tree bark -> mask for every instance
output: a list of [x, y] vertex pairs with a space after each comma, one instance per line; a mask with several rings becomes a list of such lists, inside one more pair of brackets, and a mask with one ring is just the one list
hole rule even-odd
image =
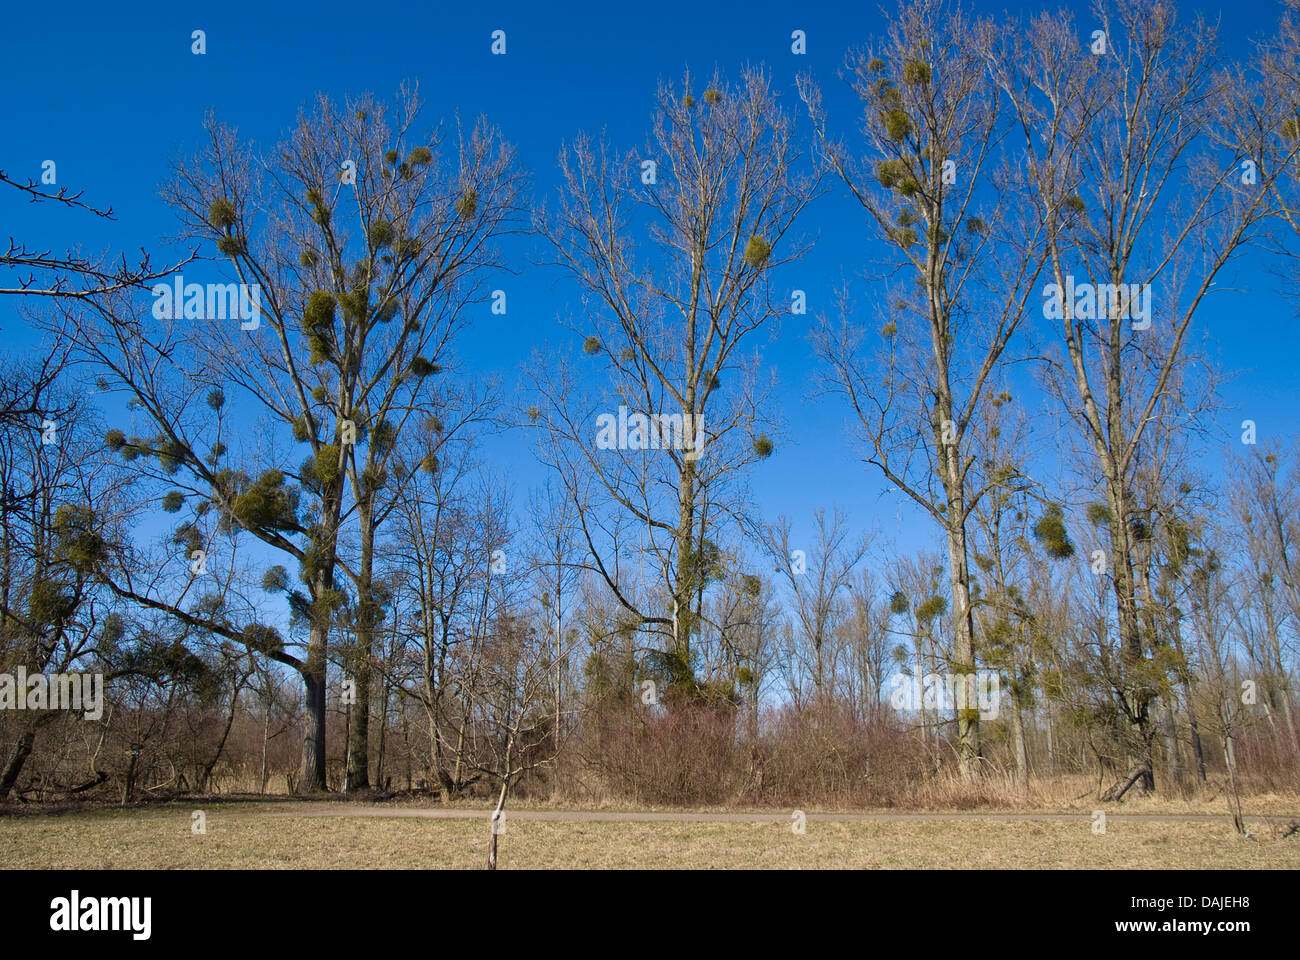
[[20, 735], [12, 750], [3, 770], [0, 774], [0, 802], [6, 801], [17, 780], [26, 761], [32, 752], [36, 736], [36, 727], [30, 727]]
[[[1123, 785], [1115, 784], [1107, 794], [1117, 790], [1115, 800], [1132, 788], [1140, 795], [1154, 793], [1153, 738], [1150, 707], [1153, 696], [1146, 678], [1142, 675], [1145, 657], [1137, 607], [1137, 595], [1133, 559], [1133, 543], [1128, 521], [1131, 498], [1124, 478], [1114, 470], [1107, 475], [1107, 491], [1111, 513], [1110, 524], [1113, 572], [1112, 587], [1116, 602], [1122, 672], [1119, 691], [1129, 728], [1130, 776]], [[1120, 448], [1121, 406], [1118, 366], [1119, 358], [1116, 354], [1111, 361], [1117, 365], [1106, 385], [1112, 394], [1108, 406], [1111, 436], [1110, 448]], [[1116, 323], [1112, 341], [1118, 341], [1118, 325]], [[1107, 448], [1104, 460], [1114, 464]]]
[[[968, 588], [969, 578], [967, 540], [964, 522], [953, 522], [951, 515], [947, 531], [950, 581], [954, 607], [953, 618], [955, 637], [953, 672], [957, 674], [960, 682], [965, 683], [967, 675], [975, 673], [976, 668], [973, 641], [974, 627]], [[978, 710], [967, 705], [967, 709], [957, 710], [957, 752], [959, 769], [963, 777], [968, 779], [975, 775], [977, 762], [981, 752]], [[964, 512], [964, 498], [958, 490], [949, 495], [949, 514], [961, 517]]]
[[[676, 553], [677, 567], [674, 597], [672, 657], [670, 663], [671, 679], [674, 684], [690, 690], [694, 679], [691, 661], [692, 605], [694, 569], [703, 559], [693, 556], [694, 529], [695, 466], [693, 461], [683, 460], [679, 483], [679, 515], [676, 536]], [[693, 402], [694, 390], [687, 390], [688, 402]]]
[[361, 552], [357, 582], [358, 604], [356, 622], [356, 644], [352, 663], [353, 677], [356, 687], [356, 698], [350, 717], [346, 786], [349, 792], [369, 789], [369, 721], [371, 697], [371, 657], [377, 613], [373, 592], [374, 526], [368, 503], [363, 500], [360, 506]]
[[302, 673], [305, 689], [306, 721], [299, 778], [296, 793], [312, 793], [327, 789], [326, 774], [326, 684], [325, 631], [314, 624], [311, 629], [307, 662]]
[[1012, 702], [1012, 721], [1014, 737], [1016, 764], [1016, 785], [1021, 790], [1027, 790], [1029, 783], [1029, 763], [1023, 713], [1018, 703]]

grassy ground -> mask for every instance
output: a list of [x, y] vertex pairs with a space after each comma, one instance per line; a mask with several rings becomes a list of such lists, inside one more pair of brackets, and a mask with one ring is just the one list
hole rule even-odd
[[[563, 821], [510, 818], [499, 845], [501, 868], [1096, 868], [1227, 869], [1300, 868], [1300, 832], [1283, 838], [1283, 826], [1251, 821], [1253, 840], [1236, 837], [1227, 819], [1183, 821], [1124, 816], [1138, 810], [1109, 812], [1105, 835], [1095, 834], [1087, 813], [1050, 821], [982, 816], [959, 819], [848, 821], [809, 819], [804, 836], [792, 833], [788, 811], [775, 811], [770, 822], [651, 822]], [[301, 815], [306, 805], [205, 803], [206, 835], [191, 832], [193, 802], [131, 809], [82, 810], [48, 815], [0, 816], [0, 866], [11, 868], [398, 868], [437, 869], [482, 868], [486, 860], [489, 827], [484, 819], [436, 819], [386, 816], [383, 807], [368, 806], [351, 815]]]

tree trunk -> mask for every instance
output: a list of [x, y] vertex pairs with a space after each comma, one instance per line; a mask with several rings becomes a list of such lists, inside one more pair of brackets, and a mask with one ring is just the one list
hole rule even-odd
[[[1151, 690], [1142, 676], [1144, 657], [1143, 640], [1138, 616], [1131, 533], [1128, 526], [1129, 498], [1125, 483], [1121, 477], [1112, 475], [1106, 479], [1111, 512], [1110, 522], [1113, 571], [1112, 582], [1116, 605], [1123, 670], [1120, 693], [1129, 727], [1130, 774], [1123, 786], [1116, 784], [1106, 794], [1119, 800], [1131, 787], [1139, 795], [1154, 793], [1153, 736], [1150, 719]], [[1117, 394], [1112, 400], [1109, 413], [1114, 421], [1119, 418], [1120, 402]], [[1112, 387], [1118, 395], [1118, 382]]]
[[130, 804], [133, 798], [136, 770], [139, 754], [139, 747], [133, 743], [128, 752], [129, 759], [124, 781], [122, 803]]
[[[1207, 782], [1207, 778], [1203, 746], [1199, 730], [1189, 677], [1185, 670], [1179, 683], [1185, 700], [1191, 738], [1196, 766], [1196, 775], [1199, 782], [1203, 784]], [[1180, 632], [1176, 630], [1171, 635], [1175, 649], [1180, 659], [1185, 663]]]
[[326, 790], [326, 687], [325, 632], [313, 625], [307, 661], [302, 674], [305, 688], [306, 724], [299, 777], [295, 790], [299, 793], [311, 793]]
[[1130, 772], [1124, 781], [1115, 784], [1102, 795], [1102, 800], [1119, 802], [1130, 789], [1144, 781], [1152, 779], [1152, 772], [1150, 767], [1139, 762]]
[[265, 795], [268, 775], [267, 771], [269, 744], [269, 731], [271, 716], [271, 703], [269, 699], [265, 707], [264, 734], [261, 765], [260, 793]]
[[342, 480], [340, 476], [332, 489], [323, 493], [321, 499], [322, 519], [312, 545], [321, 555], [311, 577], [312, 610], [306, 661], [300, 668], [305, 687], [306, 726], [299, 777], [295, 790], [299, 793], [312, 793], [328, 790], [326, 740], [327, 723], [326, 704], [328, 669], [328, 639], [333, 607], [332, 603], [338, 526], [342, 499]]
[[[953, 660], [949, 668], [963, 685], [976, 668], [973, 640], [974, 626], [969, 591], [968, 548], [966, 526], [965, 483], [962, 472], [961, 453], [949, 378], [948, 321], [935, 295], [934, 255], [932, 251], [929, 258], [929, 269], [932, 328], [931, 336], [935, 363], [939, 373], [933, 423], [935, 449], [945, 495], [944, 524], [948, 553], [954, 636]], [[980, 755], [978, 709], [956, 709], [957, 753], [959, 771], [963, 779], [969, 779], [976, 774], [976, 762]]]
[[[949, 522], [947, 533], [950, 579], [954, 607], [953, 618], [955, 638], [953, 671], [961, 683], [965, 684], [967, 675], [974, 673], [976, 668], [973, 644], [973, 621], [968, 589], [969, 579], [966, 533], [964, 523]], [[976, 773], [976, 763], [980, 755], [979, 722], [978, 710], [968, 705], [965, 709], [957, 710], [957, 754], [960, 773], [967, 780]], [[959, 492], [949, 496], [949, 514], [961, 515], [964, 510], [964, 499]]]
[[32, 752], [36, 736], [36, 729], [32, 727], [23, 732], [19, 737], [12, 750], [3, 770], [0, 774], [0, 802], [6, 801], [15, 784], [26, 761]]
[[232, 700], [221, 737], [212, 756], [201, 771], [201, 783], [197, 785], [199, 792], [206, 792], [209, 788], [212, 774], [223, 752], [231, 730], [238, 705], [239, 697], [245, 682], [241, 679], [236, 685], [232, 694]]
[[1019, 703], [1012, 701], [1012, 722], [1014, 738], [1016, 765], [1016, 786], [1022, 791], [1027, 790], [1029, 783], [1029, 762], [1023, 713]]
[[1243, 836], [1247, 833], [1242, 815], [1237, 775], [1237, 767], [1233, 744], [1233, 739], [1231, 734], [1226, 728], [1222, 735], [1221, 740], [1224, 751], [1229, 781], [1229, 801], [1235, 830]]
[[498, 803], [491, 817], [490, 824], [490, 845], [488, 865], [487, 869], [492, 870], [497, 869], [498, 855], [498, 836], [502, 828], [502, 821], [508, 787], [508, 777], [503, 779], [502, 785], [499, 795]]
[[[676, 581], [674, 594], [673, 627], [673, 645], [670, 663], [671, 679], [674, 685], [692, 690], [694, 676], [691, 661], [691, 613], [695, 568], [702, 560], [694, 555], [694, 529], [695, 461], [683, 460], [679, 481], [679, 515], [676, 536]], [[693, 403], [694, 392], [689, 390], [688, 396]]]
[[1054, 777], [1056, 760], [1054, 737], [1054, 724], [1051, 699], [1047, 699], [1046, 706], [1046, 741], [1048, 768], [1048, 775]]
[[356, 624], [356, 644], [352, 666], [356, 689], [356, 699], [351, 713], [346, 780], [346, 789], [351, 792], [370, 788], [368, 747], [371, 694], [371, 657], [377, 613], [373, 592], [374, 528], [367, 502], [363, 500], [360, 511], [361, 553], [357, 582], [358, 602]]
[[345, 704], [345, 721], [344, 742], [346, 746], [344, 758], [344, 775], [342, 788], [344, 792], [348, 792], [348, 775], [350, 771], [351, 747], [351, 738], [350, 734], [353, 703], [349, 702]]
[[1163, 703], [1163, 720], [1165, 728], [1166, 751], [1169, 759], [1171, 780], [1181, 790], [1183, 783], [1183, 775], [1179, 745], [1176, 726], [1176, 718], [1171, 697], [1165, 697]]
[[1199, 731], [1194, 709], [1191, 705], [1189, 697], [1188, 713], [1191, 734], [1196, 762], [1198, 780], [1202, 783], [1207, 782], [1207, 777], [1203, 746]]
[[407, 706], [405, 700], [399, 699], [401, 707], [402, 722], [403, 744], [405, 759], [405, 767], [406, 789], [409, 793], [412, 787], [412, 777], [411, 754], [409, 734], [409, 718], [407, 714]]
[[390, 693], [386, 681], [381, 679], [380, 686], [380, 723], [378, 739], [376, 766], [376, 786], [386, 789], [384, 774], [384, 770], [386, 739], [386, 730]]

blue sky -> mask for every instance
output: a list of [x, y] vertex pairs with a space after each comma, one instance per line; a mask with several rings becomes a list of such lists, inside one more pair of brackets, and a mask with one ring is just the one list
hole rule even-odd
[[[0, 62], [5, 63], [0, 165], [12, 178], [38, 178], [43, 160], [56, 160], [59, 184], [115, 209], [115, 224], [0, 196], [0, 234], [58, 250], [80, 243], [87, 253], [145, 247], [166, 259], [160, 244], [174, 225], [157, 192], [170, 159], [198, 148], [204, 114], [210, 107], [247, 137], [271, 146], [292, 123], [300, 106], [319, 89], [337, 97], [369, 91], [389, 97], [404, 78], [419, 80], [428, 119], [485, 113], [518, 148], [521, 162], [534, 176], [537, 199], [554, 190], [558, 146], [576, 132], [606, 129], [614, 144], [631, 149], [646, 138], [657, 80], [721, 69], [733, 77], [744, 63], [765, 63], [795, 112], [794, 75], [810, 70], [826, 87], [833, 121], [846, 134], [857, 110], [834, 77], [846, 49], [881, 31], [882, 20], [872, 3], [491, 3], [133, 4], [128, 11], [79, 1], [54, 5], [10, 4], [0, 32]], [[764, 351], [780, 375], [779, 409], [788, 429], [776, 454], [756, 471], [752, 485], [766, 516], [788, 511], [804, 530], [815, 506], [839, 503], [863, 526], [879, 519], [885, 532], [895, 532], [895, 508], [878, 497], [887, 484], [858, 461], [841, 408], [809, 397], [816, 368], [806, 336], [812, 313], [832, 309], [831, 289], [866, 268], [870, 259], [861, 213], [835, 183], [802, 224], [817, 246], [788, 284], [808, 289], [810, 316], [788, 318]], [[1257, 420], [1261, 439], [1292, 436], [1300, 408], [1295, 389], [1296, 310], [1276, 294], [1280, 284], [1257, 253], [1235, 265], [1197, 324], [1215, 340], [1220, 370], [1241, 372], [1221, 393], [1230, 408], [1217, 415], [1224, 442], [1235, 441], [1243, 416]], [[519, 366], [534, 348], [571, 336], [556, 323], [575, 303], [551, 271], [527, 263], [536, 241], [522, 240], [508, 249], [520, 273], [499, 282], [509, 293], [509, 314], [475, 320], [459, 349], [469, 371], [498, 375], [509, 389], [520, 383]], [[1244, 53], [1246, 39], [1276, 19], [1276, 5], [1262, 0], [1196, 1], [1178, 7], [1223, 17], [1221, 50], [1230, 57]], [[523, 436], [494, 444], [495, 463], [509, 467], [522, 494], [542, 478]], [[28, 349], [35, 341], [12, 298], [0, 302], [0, 332], [7, 349]], [[975, 4], [977, 10], [1038, 11], [1053, 2]], [[789, 37], [795, 28], [807, 31], [808, 54], [792, 56]], [[491, 31], [507, 31], [508, 55], [490, 55]], [[189, 52], [194, 29], [206, 31], [207, 55]], [[866, 304], [870, 292], [857, 281], [858, 304]], [[1205, 469], [1216, 473], [1217, 442]]]

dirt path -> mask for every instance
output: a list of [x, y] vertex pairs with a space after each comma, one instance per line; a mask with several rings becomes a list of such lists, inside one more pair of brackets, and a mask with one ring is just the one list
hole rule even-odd
[[[506, 809], [510, 819], [571, 822], [782, 822], [790, 820], [792, 812], [749, 813], [661, 812]], [[262, 816], [299, 818], [328, 817], [426, 818], [433, 819], [488, 819], [491, 809], [398, 807], [324, 802], [282, 804]], [[817, 822], [993, 821], [1067, 821], [1092, 819], [1089, 813], [982, 812], [978, 813], [822, 813], [808, 812], [807, 820]], [[1107, 820], [1122, 821], [1216, 822], [1230, 819], [1224, 814], [1113, 813], [1107, 810]], [[1300, 815], [1245, 816], [1249, 822], [1271, 821], [1284, 823]]]

